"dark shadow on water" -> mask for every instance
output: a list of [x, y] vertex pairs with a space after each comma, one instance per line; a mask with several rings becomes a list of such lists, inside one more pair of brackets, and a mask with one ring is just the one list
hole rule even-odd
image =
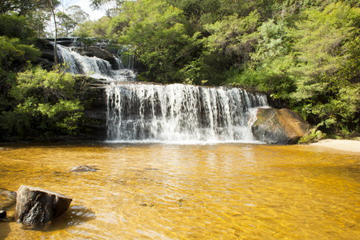
[[70, 226], [80, 225], [81, 224], [88, 221], [92, 220], [96, 218], [95, 212], [83, 206], [74, 205], [69, 208], [63, 215], [55, 219], [52, 223], [45, 231], [52, 231], [62, 229], [64, 229]]
[[68, 227], [73, 226], [79, 225], [85, 222], [92, 220], [96, 218], [95, 212], [83, 206], [74, 205], [69, 208], [64, 214], [57, 218], [52, 221], [52, 222], [45, 226], [40, 228], [38, 227], [29, 227], [23, 226], [24, 231], [25, 230], [31, 230], [48, 232], [65, 229]]

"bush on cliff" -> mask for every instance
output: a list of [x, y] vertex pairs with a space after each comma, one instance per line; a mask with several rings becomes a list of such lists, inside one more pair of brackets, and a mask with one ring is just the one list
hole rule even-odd
[[58, 69], [49, 71], [36, 67], [27, 70], [18, 74], [16, 83], [11, 90], [11, 95], [16, 101], [16, 107], [10, 111], [4, 111], [1, 116], [1, 127], [6, 130], [9, 136], [14, 135], [24, 137], [45, 136], [45, 137], [68, 134], [72, 135], [77, 133], [78, 123], [82, 116], [83, 107], [77, 97], [74, 89], [75, 81], [73, 76]]

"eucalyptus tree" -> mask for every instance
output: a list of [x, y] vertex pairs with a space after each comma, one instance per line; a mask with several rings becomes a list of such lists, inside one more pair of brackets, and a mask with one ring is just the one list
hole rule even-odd
[[82, 10], [80, 6], [76, 5], [73, 5], [69, 7], [64, 11], [60, 11], [56, 13], [56, 17], [58, 22], [59, 27], [58, 25], [59, 36], [66, 37], [73, 35], [74, 30], [81, 24], [86, 21], [89, 20], [89, 14]]

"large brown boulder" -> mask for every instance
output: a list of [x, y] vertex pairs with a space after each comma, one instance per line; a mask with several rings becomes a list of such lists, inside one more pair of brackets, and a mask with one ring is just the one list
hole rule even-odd
[[252, 126], [252, 130], [253, 134], [257, 140], [265, 142], [269, 144], [293, 144], [297, 143], [300, 138], [305, 135], [309, 128], [309, 124], [302, 119], [300, 115], [288, 109], [259, 108], [257, 112], [257, 119]]
[[17, 192], [16, 207], [16, 217], [17, 221], [25, 225], [30, 226], [39, 227], [43, 226], [55, 218], [61, 215], [68, 209], [72, 199], [60, 194], [52, 192], [38, 188], [27, 186], [21, 185]]

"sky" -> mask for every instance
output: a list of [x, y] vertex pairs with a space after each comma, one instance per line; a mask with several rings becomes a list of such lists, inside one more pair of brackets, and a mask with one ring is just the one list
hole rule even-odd
[[72, 5], [79, 5], [83, 10], [89, 14], [91, 20], [96, 20], [100, 18], [105, 15], [105, 11], [104, 9], [96, 10], [92, 10], [90, 6], [90, 0], [61, 0], [61, 5], [58, 7], [62, 10]]

